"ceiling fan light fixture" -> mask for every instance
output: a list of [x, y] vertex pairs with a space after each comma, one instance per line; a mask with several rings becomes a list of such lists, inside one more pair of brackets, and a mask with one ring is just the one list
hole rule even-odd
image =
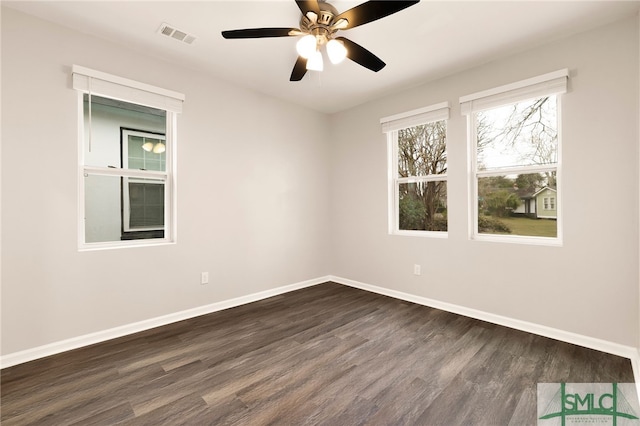
[[344, 18], [342, 18], [338, 20], [332, 25], [332, 30], [341, 30], [347, 28], [349, 24], [348, 20]]
[[310, 56], [307, 61], [307, 65], [306, 66], [307, 70], [316, 71], [323, 71], [323, 62], [322, 55], [320, 51], [316, 50], [315, 53]]
[[309, 34], [301, 38], [296, 44], [296, 49], [298, 54], [305, 59], [309, 59], [317, 51], [316, 46], [317, 42], [315, 36]]
[[151, 152], [153, 150], [154, 144], [151, 142], [147, 142], [142, 145], [142, 149], [147, 152]]
[[165, 152], [166, 148], [164, 144], [162, 142], [158, 142], [153, 148], [153, 152], [157, 154], [159, 154]]
[[308, 70], [323, 71], [323, 55], [322, 48], [327, 45], [327, 57], [334, 63], [338, 63], [346, 57], [352, 61], [376, 73], [384, 68], [386, 64], [371, 52], [358, 44], [344, 37], [336, 37], [336, 32], [340, 30], [348, 30], [380, 19], [396, 13], [420, 2], [420, 0], [375, 1], [369, 0], [341, 13], [325, 0], [294, 0], [302, 15], [299, 19], [299, 28], [274, 27], [270, 28], [251, 28], [221, 31], [222, 37], [226, 39], [245, 39], [268, 38], [296, 36], [301, 37], [296, 44], [297, 58], [290, 76], [289, 81], [300, 81]]
[[311, 22], [316, 23], [317, 21], [318, 15], [314, 12], [312, 11], [308, 11], [306, 14], [306, 16]]
[[338, 64], [343, 61], [346, 57], [347, 53], [347, 49], [344, 45], [344, 43], [338, 40], [332, 39], [327, 43], [326, 47], [328, 56], [330, 60], [333, 64]]

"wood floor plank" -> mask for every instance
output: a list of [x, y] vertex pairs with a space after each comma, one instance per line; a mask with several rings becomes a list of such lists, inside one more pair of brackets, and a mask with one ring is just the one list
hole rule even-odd
[[581, 382], [633, 382], [630, 360], [329, 282], [234, 308], [194, 318], [2, 370], [1, 375], [0, 421], [5, 425], [109, 425], [113, 424], [140, 425], [214, 424], [219, 425], [464, 425], [523, 425], [536, 423], [536, 383]]

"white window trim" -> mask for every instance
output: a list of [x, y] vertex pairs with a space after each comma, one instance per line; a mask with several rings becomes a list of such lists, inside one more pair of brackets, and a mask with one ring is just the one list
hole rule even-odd
[[462, 115], [470, 115], [475, 112], [507, 105], [530, 99], [534, 99], [540, 97], [566, 93], [569, 73], [569, 69], [563, 69], [509, 84], [460, 97], [461, 111]]
[[181, 113], [185, 96], [180, 93], [121, 77], [83, 67], [77, 65], [73, 65], [72, 70], [73, 88], [81, 92], [147, 106], [177, 113]]
[[409, 177], [403, 178], [398, 177], [398, 131], [405, 128], [437, 121], [448, 120], [450, 115], [450, 102], [443, 102], [437, 104], [386, 117], [380, 119], [382, 131], [387, 136], [388, 204], [388, 231], [389, 235], [426, 237], [435, 238], [448, 238], [448, 231], [429, 231], [403, 230], [399, 229], [399, 216], [397, 211], [399, 203], [399, 184], [405, 183], [440, 181], [448, 182], [447, 174]]
[[[177, 207], [175, 201], [177, 197], [177, 152], [176, 148], [177, 136], [177, 113], [182, 112], [182, 105], [185, 98], [183, 94], [176, 92], [79, 66], [72, 65], [73, 88], [78, 91], [78, 230], [78, 250], [83, 251], [155, 246], [175, 243], [177, 239]], [[83, 97], [85, 93], [161, 109], [166, 111], [166, 129], [165, 133], [166, 159], [166, 172], [131, 170], [120, 168], [89, 166], [85, 165], [84, 146], [85, 131], [84, 124], [84, 101]], [[114, 241], [86, 243], [85, 231], [85, 174], [125, 177], [163, 179], [165, 183], [165, 217], [164, 238]]]
[[443, 102], [441, 103], [386, 117], [380, 119], [383, 133], [388, 133], [402, 129], [432, 122], [449, 119], [449, 112], [450, 106], [449, 102]]
[[[557, 96], [558, 144], [557, 163], [549, 165], [536, 165], [516, 167], [506, 167], [487, 170], [477, 170], [477, 151], [476, 118], [475, 113], [481, 111], [536, 98], [566, 93], [569, 73], [568, 68], [528, 79], [491, 89], [460, 97], [461, 113], [467, 116], [467, 133], [469, 160], [468, 186], [469, 190], [468, 198], [469, 208], [468, 236], [471, 241], [501, 242], [532, 245], [563, 246], [563, 232], [562, 205], [559, 201], [562, 197], [562, 130], [561, 97]], [[556, 170], [556, 211], [557, 229], [555, 238], [545, 237], [510, 235], [482, 234], [478, 233], [478, 179], [482, 177], [543, 172]]]

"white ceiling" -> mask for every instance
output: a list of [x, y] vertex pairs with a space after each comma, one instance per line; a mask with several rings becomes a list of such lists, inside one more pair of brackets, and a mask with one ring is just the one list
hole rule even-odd
[[[244, 40], [224, 40], [220, 34], [222, 30], [261, 27], [299, 27], [300, 12], [293, 0], [237, 1], [34, 1], [2, 2], [2, 4], [82, 32], [125, 45], [129, 48], [191, 68], [209, 73], [218, 78], [327, 113], [333, 113], [365, 102], [398, 89], [406, 88], [557, 39], [636, 14], [640, 7], [640, 1], [435, 1], [423, 0], [418, 4], [383, 19], [339, 33], [371, 51], [388, 64], [377, 74], [348, 60], [335, 66], [325, 60], [325, 69], [322, 73], [310, 72], [299, 82], [288, 82], [297, 55], [295, 49], [296, 37], [272, 38]], [[191, 46], [156, 33], [163, 21], [198, 37]], [[341, 12], [353, 7], [363, 1], [329, 1]]]

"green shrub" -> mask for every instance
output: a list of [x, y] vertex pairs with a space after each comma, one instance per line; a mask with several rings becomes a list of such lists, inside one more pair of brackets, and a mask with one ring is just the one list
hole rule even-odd
[[400, 229], [415, 230], [420, 230], [424, 229], [425, 212], [426, 210], [421, 200], [408, 195], [402, 196], [399, 201], [399, 221]]
[[478, 219], [478, 229], [479, 233], [511, 233], [511, 229], [505, 224], [498, 219], [490, 216], [480, 216]]
[[428, 226], [427, 230], [432, 231], [445, 231], [445, 233], [448, 229], [448, 225], [446, 216], [444, 217], [435, 217]]

